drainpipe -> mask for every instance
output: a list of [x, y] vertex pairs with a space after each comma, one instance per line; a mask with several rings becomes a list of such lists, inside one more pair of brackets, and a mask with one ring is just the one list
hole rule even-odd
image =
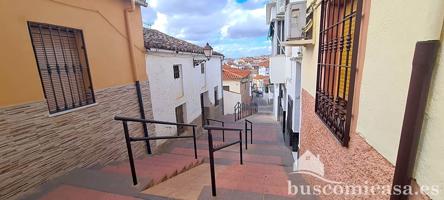
[[417, 42], [412, 65], [412, 71], [410, 81], [408, 94], [404, 116], [396, 164], [392, 187], [392, 194], [390, 200], [408, 200], [408, 194], [403, 193], [402, 189], [406, 188], [406, 186], [410, 186], [416, 159], [417, 150], [422, 129], [423, 122], [433, 70], [439, 46], [439, 40]]
[[223, 62], [225, 58], [223, 55], [221, 58], [220, 64], [221, 66], [220, 71], [221, 69], [221, 89], [222, 93], [221, 91], [222, 103], [222, 116], [224, 115], [225, 111], [224, 112], [225, 108], [224, 101], [224, 96], [223, 81]]
[[[133, 40], [133, 36], [130, 24], [130, 13], [134, 12], [136, 8], [135, 1], [136, 0], [131, 0], [131, 4], [129, 8], [125, 9], [124, 13], [125, 21], [125, 26], [126, 30], [128, 47], [130, 55], [130, 60], [132, 72], [133, 79], [135, 82], [135, 84], [137, 96], [139, 107], [140, 115], [141, 119], [146, 119], [145, 115], [143, 99], [140, 84], [139, 77], [137, 71], [136, 63], [135, 58], [135, 53]], [[148, 137], [149, 136], [148, 132], [148, 128], [146, 123], [142, 123], [144, 133], [144, 137]], [[149, 141], [145, 141], [146, 143], [147, 153], [150, 154], [152, 153]]]
[[133, 79], [134, 81], [138, 81], [139, 79], [137, 72], [135, 59], [134, 50], [133, 40], [131, 27], [130, 26], [130, 22], [129, 18], [130, 18], [129, 14], [135, 11], [135, 0], [131, 0], [131, 4], [129, 8], [125, 9], [124, 13], [125, 21], [125, 25], [127, 37], [128, 45], [130, 56], [131, 67], [132, 71]]

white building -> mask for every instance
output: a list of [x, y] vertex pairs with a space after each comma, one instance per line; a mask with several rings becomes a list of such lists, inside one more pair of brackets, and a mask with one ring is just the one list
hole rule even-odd
[[251, 72], [248, 70], [246, 70], [228, 67], [223, 67], [223, 83], [224, 105], [224, 114], [234, 114], [234, 106], [238, 103], [250, 104], [252, 100], [251, 93], [251, 76], [250, 78]]
[[269, 37], [272, 38], [272, 53], [270, 57], [270, 82], [274, 85], [273, 110], [274, 117], [282, 123], [283, 131], [289, 133], [300, 133], [301, 88], [301, 44], [293, 44], [291, 47], [287, 42], [296, 40], [303, 43], [302, 36], [302, 31], [305, 26], [306, 2], [290, 0], [289, 3], [285, 0], [271, 0], [266, 6], [266, 22], [270, 27]]
[[[203, 48], [201, 47], [173, 37], [153, 29], [144, 29], [144, 33], [145, 47], [147, 48], [146, 57], [146, 69], [149, 79], [152, 102], [153, 115], [155, 120], [168, 121], [182, 123], [192, 123], [200, 126], [206, 118], [212, 118], [222, 115], [223, 111], [221, 68], [223, 57], [220, 53], [214, 52], [212, 57], [208, 61], [203, 52]], [[181, 134], [184, 130], [183, 128], [174, 126], [156, 125], [157, 136], [167, 136]]]
[[257, 70], [258, 70], [258, 74], [264, 76], [269, 76], [269, 61], [265, 61], [258, 63]]

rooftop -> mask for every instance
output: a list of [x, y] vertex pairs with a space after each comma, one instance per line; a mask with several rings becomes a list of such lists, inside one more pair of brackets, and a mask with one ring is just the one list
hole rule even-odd
[[261, 80], [269, 79], [269, 76], [257, 75], [252, 79]]
[[248, 70], [244, 70], [235, 68], [227, 67], [223, 67], [222, 72], [223, 70], [223, 80], [237, 80], [241, 79], [246, 78], [250, 75], [251, 72]]
[[[157, 30], [148, 28], [144, 28], [144, 45], [146, 49], [151, 49], [151, 48], [167, 50], [179, 52], [187, 52], [191, 53], [204, 54], [203, 47], [193, 44], [184, 40], [179, 39], [161, 32]], [[224, 55], [218, 52], [214, 51], [213, 50], [213, 55], [217, 55], [222, 56]]]
[[265, 67], [269, 67], [269, 60], [264, 60], [266, 61], [263, 61], [259, 63], [258, 62], [258, 66]]

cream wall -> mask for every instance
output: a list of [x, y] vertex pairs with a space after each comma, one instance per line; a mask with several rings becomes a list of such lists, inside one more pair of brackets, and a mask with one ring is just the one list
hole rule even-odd
[[229, 86], [229, 90], [232, 92], [240, 93], [241, 92], [240, 89], [240, 81], [226, 80], [223, 81], [223, 86]]
[[[411, 72], [412, 60], [416, 41], [439, 39], [443, 20], [444, 1], [440, 0], [430, 0], [420, 3], [414, 0], [394, 0], [392, 1], [372, 1], [368, 30], [366, 51], [361, 86], [360, 97], [359, 114], [357, 124], [357, 130], [367, 141], [373, 147], [393, 164], [396, 162], [396, 158], [399, 142], [401, 129], [404, 113], [407, 94]], [[391, 12], [396, 9], [398, 12]], [[401, 4], [403, 9], [399, 9]]]
[[[354, 95], [359, 99], [357, 106], [359, 113], [354, 113], [357, 131], [372, 147], [394, 165], [396, 160], [411, 71], [415, 42], [423, 40], [434, 40], [439, 39], [442, 32], [444, 9], [444, 0], [431, 0], [420, 2], [412, 0], [394, 0], [392, 1], [372, 1], [370, 11], [365, 53], [363, 60], [362, 77], [360, 91]], [[442, 142], [442, 132], [444, 120], [444, 104], [442, 100], [444, 96], [444, 55], [441, 49], [438, 63], [435, 70], [424, 123], [422, 136], [418, 150], [417, 159], [414, 175], [419, 185], [437, 185], [444, 191], [444, 162], [442, 158], [444, 154], [444, 146]], [[308, 92], [314, 97], [316, 88], [316, 70], [320, 14], [319, 7], [314, 14], [315, 44], [303, 47], [302, 72], [302, 88]], [[429, 194], [433, 199], [444, 199], [444, 192], [440, 191], [442, 195], [436, 196]], [[307, 5], [312, 2], [308, 0]]]
[[224, 100], [224, 113], [225, 115], [229, 114], [233, 114], [234, 112], [234, 107], [236, 103], [241, 101], [241, 95], [242, 94], [229, 91], [225, 91], [224, 89], [223, 93], [224, 97], [223, 102]]
[[[444, 111], [444, 51], [442, 45], [438, 55], [438, 59], [433, 73], [432, 84], [429, 95], [420, 143], [418, 149], [417, 157], [414, 175], [419, 185], [438, 185], [441, 190], [441, 194], [433, 199], [444, 199], [444, 163], [443, 159], [444, 151], [443, 137]], [[444, 34], [442, 31], [441, 39], [441, 46], [444, 42]]]
[[[319, 26], [320, 20], [320, 7], [317, 7], [314, 12], [313, 17], [313, 38], [314, 44], [312, 45], [304, 46], [302, 49], [302, 75], [301, 80], [302, 84], [302, 88], [315, 97], [316, 91], [317, 68], [318, 50], [318, 40], [320, 28]], [[307, 6], [310, 5], [313, 0], [307, 0]]]
[[[132, 75], [125, 25], [124, 10], [129, 7], [129, 0], [110, 1], [104, 0], [87, 1], [83, 0], [35, 0], [23, 2], [19, 2], [12, 0], [1, 0], [0, 5], [0, 23], [2, 27], [0, 34], [0, 58], [1, 62], [0, 73], [0, 90], [2, 94], [0, 101], [0, 107], [20, 104], [30, 102], [40, 101], [44, 99], [43, 91], [40, 80], [28, 30], [27, 23], [29, 21], [59, 25], [83, 30], [83, 32], [93, 85], [95, 90], [126, 84], [134, 82]], [[143, 80], [147, 79], [144, 70], [144, 53], [142, 33], [141, 9], [137, 6], [135, 11], [129, 15], [136, 52], [135, 53], [137, 69]]]
[[[410, 78], [415, 43], [418, 41], [439, 39], [442, 32], [444, 1], [440, 0], [431, 0], [419, 2], [414, 0], [396, 0], [394, 1], [372, 1], [368, 30], [366, 51], [360, 91], [359, 113], [357, 124], [357, 131], [382, 155], [393, 164], [395, 165], [406, 102]], [[419, 185], [438, 185], [444, 190], [444, 162], [442, 158], [444, 154], [444, 146], [442, 142], [442, 125], [444, 121], [444, 103], [442, 102], [444, 86], [443, 65], [443, 54], [441, 49], [439, 65], [435, 71], [427, 108], [421, 141], [418, 150], [416, 166], [414, 177]], [[435, 197], [430, 191], [428, 195], [434, 199], [444, 199], [444, 192]], [[396, 10], [398, 12], [390, 12]]]

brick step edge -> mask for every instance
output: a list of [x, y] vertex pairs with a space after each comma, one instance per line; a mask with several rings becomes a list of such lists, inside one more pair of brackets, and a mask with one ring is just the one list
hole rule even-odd
[[185, 172], [204, 163], [204, 158], [198, 158], [197, 160], [188, 165], [187, 165], [180, 169], [177, 169], [174, 173], [170, 174], [165, 174], [160, 180], [154, 181], [156, 180], [152, 180], [141, 190], [145, 190], [156, 185], [161, 183]]

